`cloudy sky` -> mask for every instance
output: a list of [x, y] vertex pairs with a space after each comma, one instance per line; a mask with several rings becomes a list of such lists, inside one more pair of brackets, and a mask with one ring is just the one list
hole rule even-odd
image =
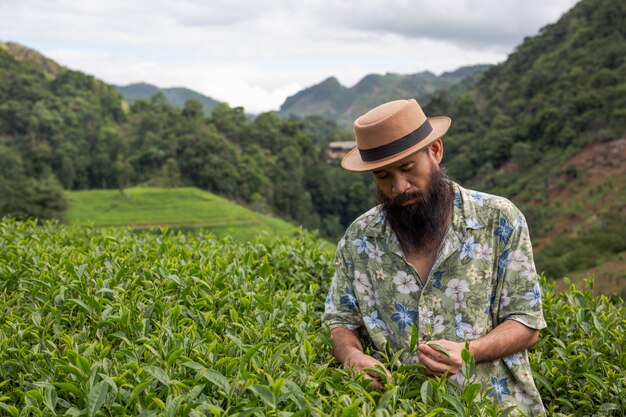
[[502, 62], [526, 36], [533, 36], [544, 26], [555, 21], [575, 4], [575, 0], [222, 0], [0, 0], [0, 40], [17, 42], [37, 50], [65, 66], [91, 74], [109, 83], [124, 85], [135, 82], [147, 82], [162, 87], [183, 86], [254, 113], [278, 109], [287, 97], [330, 76], [336, 76], [343, 85], [350, 87], [369, 73], [413, 73], [429, 70], [437, 74], [470, 64]]

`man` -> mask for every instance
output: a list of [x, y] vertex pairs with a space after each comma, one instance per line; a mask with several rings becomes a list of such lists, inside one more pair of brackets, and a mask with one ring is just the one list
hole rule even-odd
[[[453, 382], [463, 385], [461, 352], [467, 341], [477, 364], [475, 378], [503, 408], [512, 404], [528, 415], [544, 413], [542, 403], [532, 378], [526, 349], [536, 343], [541, 328], [545, 327], [540, 292], [527, 225], [521, 212], [509, 201], [503, 198], [465, 189], [448, 179], [439, 167], [443, 157], [443, 137], [452, 122], [448, 117], [427, 118], [415, 100], [397, 100], [378, 106], [356, 120], [354, 126], [357, 146], [344, 157], [341, 166], [350, 171], [372, 171], [381, 203], [358, 218], [348, 229], [338, 245], [336, 257], [336, 270], [326, 302], [324, 320], [331, 330], [334, 356], [344, 365], [359, 370], [383, 363], [364, 353], [362, 337], [377, 349], [408, 350], [413, 326], [418, 329], [419, 341], [416, 351], [405, 355], [404, 359], [416, 358], [430, 375], [448, 375]], [[375, 373], [365, 375], [375, 387], [383, 387]], [[443, 346], [447, 353], [432, 347], [432, 343]]]

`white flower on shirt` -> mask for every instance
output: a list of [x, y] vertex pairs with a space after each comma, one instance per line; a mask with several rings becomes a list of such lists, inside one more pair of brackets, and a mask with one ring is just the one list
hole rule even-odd
[[508, 268], [514, 271], [520, 271], [528, 262], [528, 258], [521, 249], [517, 249], [509, 254], [508, 257], [507, 268]]
[[493, 252], [492, 248], [485, 244], [484, 245], [480, 244], [479, 244], [476, 249], [475, 253], [476, 259], [486, 260], [490, 260], [493, 256]]
[[420, 306], [419, 309], [419, 317], [421, 321], [425, 324], [430, 324], [434, 313], [431, 311], [425, 306]]
[[373, 291], [368, 291], [366, 295], [365, 294], [364, 299], [369, 307], [371, 307], [379, 303], [379, 298], [376, 292], [372, 290]]
[[516, 384], [514, 390], [516, 400], [520, 403], [531, 404], [534, 402], [534, 395], [525, 390], [523, 385], [519, 384]]
[[368, 292], [371, 288], [371, 284], [368, 276], [364, 273], [358, 272], [360, 271], [355, 270], [354, 275], [354, 286], [356, 290], [362, 293]]
[[464, 294], [461, 292], [456, 293], [452, 294], [452, 299], [454, 303], [454, 307], [458, 309], [459, 308], [466, 308], [467, 306], [466, 302], [464, 299]]
[[419, 288], [414, 277], [410, 275], [403, 271], [398, 271], [396, 275], [393, 280], [394, 284], [396, 284], [398, 292], [403, 294], [407, 294], [418, 291]]
[[510, 304], [511, 299], [508, 295], [508, 289], [504, 288], [501, 292], [500, 303], [500, 307], [505, 307]]
[[437, 334], [441, 333], [445, 330], [445, 326], [443, 325], [444, 321], [443, 316], [441, 315], [437, 315], [436, 317], [435, 315], [432, 325], [432, 332], [433, 334]]
[[534, 280], [537, 274], [534, 264], [527, 262], [527, 263], [523, 265], [521, 275], [522, 276], [528, 279], [529, 281]]
[[484, 330], [484, 328], [480, 327], [476, 324], [474, 324], [471, 329], [468, 330], [465, 334], [466, 338], [472, 340], [478, 339], [482, 334]]
[[455, 294], [469, 292], [468, 284], [466, 280], [461, 280], [454, 278], [448, 282], [447, 287], [445, 291], [445, 296], [451, 297]]
[[384, 254], [385, 253], [381, 250], [375, 247], [369, 253], [369, 258], [374, 259], [378, 262], [380, 263], [382, 261], [382, 257]]

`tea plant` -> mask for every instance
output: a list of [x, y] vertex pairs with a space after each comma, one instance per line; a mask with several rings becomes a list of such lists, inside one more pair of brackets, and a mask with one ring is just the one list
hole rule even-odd
[[[461, 389], [447, 383], [446, 378], [427, 378], [419, 365], [398, 364], [398, 354], [384, 357], [394, 375], [381, 392], [370, 389], [361, 375], [339, 366], [330, 355], [330, 338], [320, 321], [334, 258], [319, 239], [303, 233], [290, 238], [265, 235], [244, 244], [203, 233], [134, 233], [127, 229], [70, 227], [52, 223], [17, 222], [6, 219], [0, 225], [0, 412], [10, 416], [95, 415], [232, 416], [402, 416], [494, 416], [510, 414], [513, 410], [498, 410], [480, 385], [469, 383]], [[537, 380], [549, 413], [624, 415], [624, 303], [590, 296], [590, 292], [573, 289], [559, 296], [546, 284], [545, 311], [549, 326], [530, 355]], [[474, 359], [465, 351], [463, 371], [470, 383]]]

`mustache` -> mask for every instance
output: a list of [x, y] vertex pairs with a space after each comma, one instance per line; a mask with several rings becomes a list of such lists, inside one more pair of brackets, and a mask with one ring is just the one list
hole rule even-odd
[[388, 197], [383, 194], [381, 197], [383, 197], [381, 203], [388, 207], [402, 206], [406, 203], [412, 200], [417, 200], [418, 203], [425, 201], [425, 196], [423, 192], [417, 191], [411, 192], [406, 192], [393, 197]]

